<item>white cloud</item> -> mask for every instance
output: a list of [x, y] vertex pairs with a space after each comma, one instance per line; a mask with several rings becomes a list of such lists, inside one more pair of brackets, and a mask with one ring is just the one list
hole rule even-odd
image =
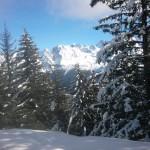
[[73, 19], [91, 20], [97, 18], [99, 18], [105, 16], [109, 14], [111, 14], [112, 10], [109, 9], [106, 5], [99, 3], [94, 7], [92, 8], [90, 5], [91, 0], [45, 0], [46, 2], [46, 6], [49, 13], [51, 15], [55, 17], [65, 17]]

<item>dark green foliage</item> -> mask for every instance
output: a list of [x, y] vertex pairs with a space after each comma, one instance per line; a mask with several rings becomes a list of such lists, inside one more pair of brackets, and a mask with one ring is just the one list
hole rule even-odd
[[11, 115], [10, 107], [11, 108], [12, 103], [11, 98], [13, 97], [14, 91], [12, 87], [13, 83], [14, 66], [13, 61], [13, 53], [14, 51], [13, 44], [10, 32], [7, 30], [6, 26], [4, 26], [4, 30], [2, 34], [1, 33], [0, 42], [0, 53], [1, 57], [0, 64], [0, 104], [1, 110], [0, 108], [2, 119], [1, 124], [3, 121], [3, 125], [0, 127], [6, 127], [7, 122], [6, 120], [8, 119], [5, 119]]
[[83, 74], [78, 64], [76, 67], [76, 79], [74, 87], [74, 94], [72, 99], [70, 103], [70, 110], [71, 112], [70, 119], [68, 127], [68, 133], [73, 134], [80, 136], [84, 136], [89, 135], [94, 126], [94, 122], [96, 119], [96, 111], [89, 107], [94, 103], [96, 102], [96, 97], [98, 90], [98, 85], [96, 84], [94, 71], [91, 77], [87, 80]]
[[96, 104], [97, 100], [97, 96], [99, 88], [99, 85], [96, 80], [97, 80], [97, 76], [95, 72], [93, 71], [91, 75], [89, 77], [86, 82], [85, 95], [85, 107], [84, 116], [85, 128], [86, 130], [85, 135], [89, 135], [93, 128], [95, 124], [95, 122], [98, 118], [97, 119], [98, 113], [96, 109], [95, 110], [93, 105]]
[[53, 69], [51, 69], [50, 76], [51, 79], [53, 83], [52, 86], [51, 103], [50, 110], [51, 108], [51, 113], [52, 117], [51, 122], [53, 128], [51, 129], [56, 130], [60, 130], [66, 132], [68, 123], [68, 107], [67, 96], [66, 96], [64, 91], [63, 90], [61, 83], [62, 82], [61, 80], [60, 71], [58, 67], [56, 66], [55, 65]]
[[[2, 36], [2, 40], [1, 44], [2, 48], [2, 59], [0, 65], [0, 128], [21, 128], [44, 129], [54, 129], [58, 124], [57, 130], [61, 130], [66, 132], [67, 128], [68, 120], [68, 112], [67, 107], [68, 109], [67, 99], [68, 99], [62, 89], [60, 89], [60, 77], [57, 75], [60, 73], [55, 70], [51, 75], [45, 71], [43, 67], [38, 53], [38, 49], [32, 40], [28, 32], [24, 28], [24, 32], [19, 42], [19, 48], [17, 52], [12, 53], [11, 49], [12, 44], [10, 44], [10, 34], [5, 27], [5, 30]], [[52, 106], [54, 102], [56, 105], [53, 110]]]
[[[100, 20], [99, 25], [95, 28], [96, 30], [101, 29], [106, 32], [116, 36], [109, 44], [107, 44], [101, 52], [99, 56], [99, 62], [103, 61], [107, 66], [105, 70], [102, 74], [100, 78], [100, 90], [98, 96], [100, 115], [101, 120], [98, 121], [93, 132], [93, 134], [133, 139], [135, 140], [144, 138], [146, 135], [150, 136], [149, 123], [149, 111], [150, 89], [150, 72], [149, 67], [150, 61], [149, 56], [150, 52], [148, 46], [149, 25], [150, 1], [146, 0], [136, 1], [108, 0], [94, 0], [91, 2], [91, 6], [94, 6], [97, 2], [101, 2], [107, 4], [111, 8], [119, 11], [114, 14]], [[148, 116], [144, 118], [145, 115]]]
[[49, 123], [48, 123], [50, 118], [47, 118], [45, 110], [48, 105], [50, 105], [51, 101], [50, 97], [51, 95], [51, 82], [47, 75], [44, 71], [42, 66], [40, 60], [38, 53], [38, 50], [36, 46], [33, 42], [31, 38], [26, 30], [24, 30], [24, 34], [22, 36], [20, 40], [20, 45], [16, 58], [16, 63], [15, 70], [16, 70], [14, 78], [15, 85], [14, 88], [16, 89], [17, 93], [13, 100], [16, 102], [15, 109], [15, 118], [17, 115], [17, 127], [32, 128], [50, 128]]
[[71, 114], [69, 123], [68, 128], [68, 133], [72, 134], [79, 135], [79, 136], [84, 135], [85, 121], [84, 114], [85, 106], [86, 108], [84, 93], [85, 95], [85, 88], [86, 86], [85, 77], [84, 77], [80, 68], [79, 65], [76, 65], [76, 77], [75, 82], [73, 86], [74, 86], [74, 92], [72, 100], [71, 100], [69, 108], [70, 108]]

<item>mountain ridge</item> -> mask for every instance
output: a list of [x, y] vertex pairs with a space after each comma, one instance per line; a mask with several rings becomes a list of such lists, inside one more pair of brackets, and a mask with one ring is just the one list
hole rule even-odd
[[81, 68], [81, 69], [86, 70], [97, 70], [100, 66], [101, 65], [97, 64], [96, 59], [97, 52], [102, 48], [102, 44], [100, 41], [98, 44], [94, 45], [89, 45], [91, 46], [78, 44], [65, 45], [61, 44], [51, 49], [45, 49], [43, 52], [42, 56], [42, 60], [44, 64], [44, 66], [48, 69], [49, 69], [53, 66], [58, 66], [63, 69], [66, 70], [74, 68], [77, 63]]

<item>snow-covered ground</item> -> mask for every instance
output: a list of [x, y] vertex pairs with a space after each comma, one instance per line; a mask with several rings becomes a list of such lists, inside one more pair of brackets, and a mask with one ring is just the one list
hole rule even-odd
[[78, 137], [59, 132], [53, 131], [30, 130], [28, 130], [30, 129], [12, 129], [8, 130], [0, 130], [0, 150], [150, 150], [150, 143], [148, 142], [140, 142], [125, 140], [112, 138], [100, 137], [91, 137], [93, 136], [85, 137]]

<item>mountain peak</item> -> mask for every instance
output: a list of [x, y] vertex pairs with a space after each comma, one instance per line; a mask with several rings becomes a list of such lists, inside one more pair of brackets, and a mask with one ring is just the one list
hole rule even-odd
[[79, 64], [82, 69], [87, 70], [92, 70], [100, 66], [96, 63], [96, 56], [97, 52], [101, 49], [96, 45], [87, 46], [89, 45], [74, 44], [74, 43], [70, 45], [65, 45], [61, 44], [51, 49], [50, 50], [46, 49], [43, 56], [44, 56], [44, 60], [45, 58], [49, 64], [50, 65], [56, 65], [60, 66], [64, 69], [66, 70], [72, 68], [70, 67], [71, 65], [73, 69], [77, 63], [78, 64]]

